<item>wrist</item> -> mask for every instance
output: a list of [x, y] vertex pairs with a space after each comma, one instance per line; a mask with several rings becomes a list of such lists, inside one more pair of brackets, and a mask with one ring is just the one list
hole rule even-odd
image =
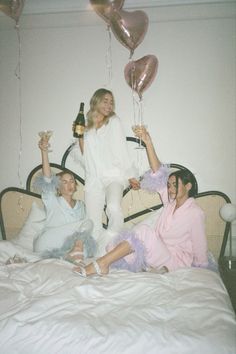
[[44, 156], [48, 156], [48, 150], [47, 149], [45, 150], [41, 150], [42, 155]]
[[149, 137], [150, 138], [144, 141], [146, 145], [146, 148], [151, 147], [153, 147], [153, 144], [151, 138]]

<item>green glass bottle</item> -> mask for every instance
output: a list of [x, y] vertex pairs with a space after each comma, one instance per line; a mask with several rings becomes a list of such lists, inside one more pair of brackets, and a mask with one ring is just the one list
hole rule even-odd
[[73, 137], [78, 138], [82, 138], [84, 134], [85, 129], [85, 125], [84, 108], [84, 104], [85, 103], [81, 102], [79, 112], [75, 121], [74, 120], [73, 131]]

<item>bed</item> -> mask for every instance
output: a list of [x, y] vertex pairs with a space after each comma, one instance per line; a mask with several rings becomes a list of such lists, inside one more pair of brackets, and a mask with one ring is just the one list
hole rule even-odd
[[[0, 352], [6, 354], [42, 354], [114, 353], [141, 354], [145, 353], [180, 354], [198, 353], [215, 354], [236, 354], [236, 325], [234, 312], [228, 294], [218, 273], [210, 270], [195, 268], [187, 268], [162, 275], [153, 273], [131, 273], [127, 271], [112, 270], [108, 276], [101, 277], [95, 276], [84, 279], [73, 273], [71, 264], [62, 260], [54, 259], [42, 260], [36, 257], [32, 250], [32, 244], [29, 240], [30, 234], [27, 228], [27, 218], [35, 205], [41, 206], [41, 198], [33, 189], [33, 180], [41, 171], [40, 164], [29, 173], [25, 189], [10, 187], [0, 193], [0, 223], [3, 239], [0, 243]], [[219, 208], [230, 200], [225, 194], [217, 191], [208, 191], [197, 194], [197, 202], [206, 213], [206, 230], [209, 249], [217, 260], [224, 255], [230, 226], [219, 217]], [[127, 189], [124, 193], [122, 204], [127, 228], [141, 222], [152, 225], [162, 207], [159, 197], [142, 191], [134, 191]], [[63, 155], [61, 164], [51, 163], [51, 169], [56, 172], [68, 166], [70, 148]], [[28, 262], [5, 265], [5, 261], [16, 254], [24, 258]], [[77, 198], [83, 199], [83, 179], [80, 174], [75, 174], [78, 184]], [[186, 168], [177, 164], [170, 164], [173, 169]], [[107, 219], [104, 211], [103, 223], [106, 228]]]

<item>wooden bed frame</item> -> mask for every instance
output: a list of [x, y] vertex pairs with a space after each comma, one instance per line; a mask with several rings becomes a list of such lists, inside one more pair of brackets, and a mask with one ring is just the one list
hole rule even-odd
[[[26, 189], [22, 189], [14, 187], [4, 189], [0, 194], [0, 224], [3, 240], [9, 240], [15, 236], [21, 229], [29, 213], [33, 202], [42, 205], [40, 194], [35, 193], [33, 185], [35, 177], [42, 172], [42, 165], [38, 165], [32, 170], [28, 176], [26, 184]], [[225, 204], [230, 202], [229, 197], [223, 193], [218, 191], [208, 191], [196, 194], [196, 200], [198, 204], [204, 211], [206, 215], [206, 232], [209, 249], [217, 259], [224, 255], [230, 228], [230, 224], [222, 220], [219, 214], [220, 208]], [[124, 216], [125, 225], [129, 227], [142, 221], [147, 217], [162, 207], [162, 203], [158, 194], [151, 194], [141, 190], [135, 191], [128, 188], [124, 191], [122, 205]], [[63, 155], [61, 164], [51, 163], [50, 165], [53, 173], [57, 173], [66, 168], [66, 162], [71, 150], [71, 145]], [[77, 198], [83, 200], [84, 196], [83, 190], [84, 180], [80, 176], [69, 170], [74, 175], [78, 185]], [[188, 170], [185, 166], [173, 163], [169, 166], [174, 170], [179, 169]], [[103, 224], [106, 229], [108, 222], [104, 209]], [[128, 137], [127, 140], [136, 143], [140, 142], [137, 138]]]

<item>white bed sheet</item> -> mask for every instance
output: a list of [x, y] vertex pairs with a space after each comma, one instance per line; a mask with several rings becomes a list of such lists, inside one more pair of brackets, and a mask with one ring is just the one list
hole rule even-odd
[[59, 260], [45, 260], [32, 263], [0, 266], [0, 353], [9, 354], [98, 354], [103, 353], [116, 354], [150, 354], [154, 353], [169, 354], [236, 354], [236, 327], [235, 318], [229, 298], [224, 286], [218, 275], [208, 270], [197, 269], [184, 269], [163, 275], [147, 273], [131, 273], [124, 271], [113, 271], [108, 276], [83, 279], [72, 272], [72, 264]]

